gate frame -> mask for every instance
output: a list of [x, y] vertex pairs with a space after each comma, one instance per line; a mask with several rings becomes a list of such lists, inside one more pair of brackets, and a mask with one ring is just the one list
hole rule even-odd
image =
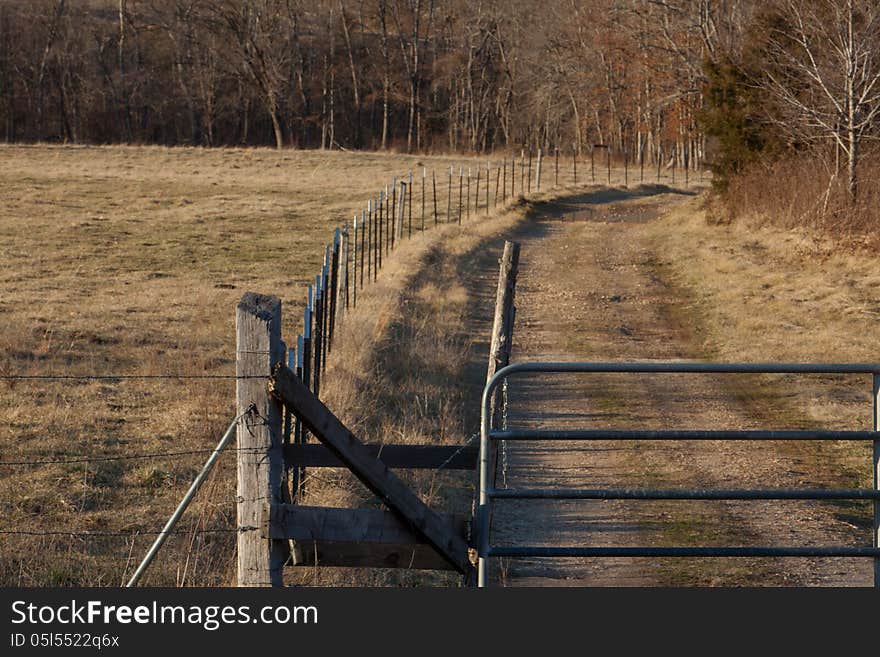
[[[680, 557], [824, 556], [829, 557], [872, 557], [874, 566], [874, 587], [880, 587], [880, 363], [824, 364], [783, 363], [603, 362], [521, 362], [499, 369], [487, 382], [481, 398], [481, 423], [479, 469], [479, 503], [476, 521], [478, 528], [478, 587], [486, 587], [487, 561], [492, 556], [523, 557], [631, 556]], [[527, 430], [500, 431], [492, 428], [491, 401], [498, 386], [510, 376], [522, 373], [637, 373], [772, 374], [868, 374], [872, 375], [873, 431], [800, 430], [794, 431], [707, 431], [571, 430], [567, 431]], [[490, 486], [491, 440], [653, 440], [701, 439], [752, 440], [831, 440], [872, 441], [873, 489], [773, 489], [697, 490], [693, 489], [651, 490], [647, 489], [587, 490], [562, 489], [540, 490], [495, 489]], [[508, 499], [771, 499], [873, 499], [872, 547], [603, 547], [518, 547], [492, 548], [490, 541], [491, 499]]]

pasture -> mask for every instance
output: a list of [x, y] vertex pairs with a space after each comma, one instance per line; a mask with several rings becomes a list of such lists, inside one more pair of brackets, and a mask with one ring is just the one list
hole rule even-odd
[[[4, 517], [0, 537], [0, 580], [6, 585], [119, 585], [127, 568], [136, 564], [188, 485], [234, 413], [234, 375], [234, 305], [247, 289], [279, 295], [285, 303], [284, 334], [299, 332], [307, 284], [319, 269], [323, 250], [337, 224], [350, 219], [390, 178], [425, 166], [439, 170], [460, 159], [360, 153], [142, 147], [61, 147], [36, 145], [0, 147], [0, 185], [5, 199], [0, 208], [0, 375], [211, 376], [217, 379], [158, 378], [4, 379], [0, 384], [2, 415], [0, 502]], [[234, 458], [225, 458], [189, 514], [189, 523], [170, 540], [148, 581], [154, 584], [227, 584], [234, 561]]]

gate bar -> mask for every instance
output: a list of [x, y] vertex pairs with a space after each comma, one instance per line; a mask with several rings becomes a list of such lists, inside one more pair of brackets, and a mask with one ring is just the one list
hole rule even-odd
[[868, 489], [680, 489], [488, 489], [487, 494], [490, 499], [518, 499], [539, 500], [546, 499], [569, 500], [867, 500], [880, 499], [880, 490]]
[[514, 429], [512, 430], [491, 430], [488, 435], [490, 439], [513, 440], [741, 440], [778, 440], [782, 441], [823, 440], [872, 441], [877, 439], [876, 431], [795, 430], [747, 430], [743, 431], [729, 430], [547, 430], [543, 429], [531, 430]]
[[[873, 471], [874, 491], [880, 491], [880, 440], [877, 433], [880, 429], [880, 363], [836, 363], [832, 364], [776, 363], [614, 362], [587, 363], [579, 362], [523, 362], [510, 365], [495, 372], [484, 388], [481, 400], [480, 480], [479, 501], [476, 520], [478, 529], [478, 587], [486, 586], [486, 559], [490, 556], [665, 556], [668, 551], [680, 551], [667, 556], [869, 556], [874, 558], [874, 585], [880, 588], [880, 503], [875, 493], [857, 499], [874, 499], [872, 548], [505, 548], [491, 548], [489, 538], [489, 513], [490, 493], [497, 493], [489, 484], [489, 441], [509, 433], [492, 431], [489, 404], [496, 387], [509, 376], [518, 372], [577, 373], [674, 373], [743, 374], [872, 374], [873, 393], [873, 435], [863, 432], [790, 432], [787, 439], [803, 441], [822, 434], [829, 439], [873, 440]], [[601, 439], [608, 439], [609, 434], [602, 432], [581, 432], [582, 437], [576, 438], [577, 432], [538, 432], [542, 435], [567, 435], [567, 439], [590, 439], [604, 433]], [[739, 434], [741, 440], [748, 432], [720, 432], [713, 439]], [[656, 432], [657, 439], [670, 439], [676, 432]], [[528, 554], [516, 555], [515, 550], [532, 550]], [[779, 436], [788, 432], [765, 432]], [[740, 554], [744, 550], [758, 551]], [[702, 432], [705, 437], [713, 434]], [[607, 550], [619, 550], [613, 554]]]
[[489, 551], [489, 556], [517, 558], [518, 557], [869, 557], [876, 558], [880, 557], [880, 548], [870, 547], [830, 546], [802, 547], [623, 547], [555, 547], [527, 546], [525, 547], [492, 547]]
[[709, 363], [685, 361], [677, 362], [656, 362], [652, 361], [636, 362], [597, 362], [593, 363], [571, 362], [545, 362], [527, 361], [513, 364], [506, 367], [502, 378], [517, 372], [538, 372], [559, 373], [563, 372], [582, 373], [710, 373], [761, 374], [880, 374], [880, 363]]

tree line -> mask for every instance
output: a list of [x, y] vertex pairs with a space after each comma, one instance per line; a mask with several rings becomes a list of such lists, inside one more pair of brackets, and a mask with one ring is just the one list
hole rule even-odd
[[703, 65], [730, 37], [729, 19], [715, 2], [630, 0], [325, 0], [7, 0], [0, 3], [0, 123], [5, 141], [187, 144], [208, 146], [241, 144], [324, 148], [483, 151], [504, 148], [582, 149], [601, 144], [635, 159], [677, 157], [684, 163], [699, 158], [704, 144], [697, 118], [702, 102]]
[[880, 4], [871, 0], [325, 0], [0, 0], [0, 133], [5, 141], [219, 145], [273, 145], [281, 147], [487, 152], [498, 149], [560, 149], [579, 153], [599, 146], [634, 161], [691, 166], [708, 157], [721, 184], [755, 161], [811, 149], [829, 163], [832, 179], [845, 178], [850, 199], [857, 198], [860, 156], [875, 135], [880, 113]]

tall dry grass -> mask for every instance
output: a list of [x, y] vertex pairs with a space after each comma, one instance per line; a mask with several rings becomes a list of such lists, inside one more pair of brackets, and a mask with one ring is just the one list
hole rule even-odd
[[[183, 149], [124, 147], [0, 146], [0, 182], [5, 194], [0, 220], [0, 374], [234, 375], [234, 306], [246, 290], [275, 294], [283, 299], [283, 333], [289, 344], [301, 328], [303, 302], [334, 226], [362, 209], [392, 177], [424, 165], [437, 170], [441, 214], [445, 212], [446, 179], [438, 174], [459, 159], [370, 153], [302, 152], [255, 149]], [[125, 581], [197, 472], [207, 453], [173, 454], [212, 448], [234, 413], [234, 380], [0, 380], [0, 583], [13, 586], [117, 585]], [[325, 390], [332, 407], [369, 440], [401, 442], [463, 441], [463, 388], [457, 367], [470, 342], [454, 324], [468, 305], [450, 277], [435, 281], [429, 256], [440, 238], [469, 249], [496, 225], [481, 212], [468, 223], [430, 231], [405, 243], [387, 260], [378, 283], [359, 296], [359, 309], [344, 320]], [[222, 585], [234, 582], [234, 454], [226, 454], [143, 581], [149, 585]], [[361, 485], [334, 472], [312, 472], [311, 502], [323, 504], [368, 502]], [[429, 501], [442, 497], [452, 484], [442, 478], [416, 484]], [[396, 580], [380, 573], [373, 581], [415, 581], [410, 574]], [[345, 575], [330, 574], [315, 581], [347, 581]], [[169, 455], [144, 460], [123, 457], [156, 453]], [[343, 488], [320, 482], [340, 480]]]
[[879, 243], [877, 235], [880, 224], [880, 188], [874, 183], [880, 175], [880, 154], [875, 150], [864, 155], [858, 171], [859, 187], [855, 202], [851, 201], [848, 192], [844, 162], [838, 171], [833, 159], [824, 154], [810, 153], [759, 163], [731, 179], [729, 186], [713, 209], [716, 220], [727, 221], [739, 219], [787, 228], [804, 228], [848, 243], [875, 246]]
[[[319, 269], [322, 252], [334, 226], [360, 211], [389, 179], [424, 165], [441, 171], [458, 159], [390, 154], [142, 147], [0, 146], [0, 331], [0, 374], [234, 375], [234, 307], [247, 289], [281, 296], [284, 301], [284, 336], [299, 333], [307, 285]], [[206, 453], [173, 454], [212, 448], [234, 413], [234, 380], [173, 380], [0, 380], [0, 461], [25, 465], [0, 465], [0, 583], [7, 585], [119, 585], [142, 555], [204, 461]], [[226, 584], [234, 576], [234, 459], [228, 454], [144, 580], [148, 584]], [[102, 461], [76, 461], [157, 453], [170, 455], [157, 458]]]

